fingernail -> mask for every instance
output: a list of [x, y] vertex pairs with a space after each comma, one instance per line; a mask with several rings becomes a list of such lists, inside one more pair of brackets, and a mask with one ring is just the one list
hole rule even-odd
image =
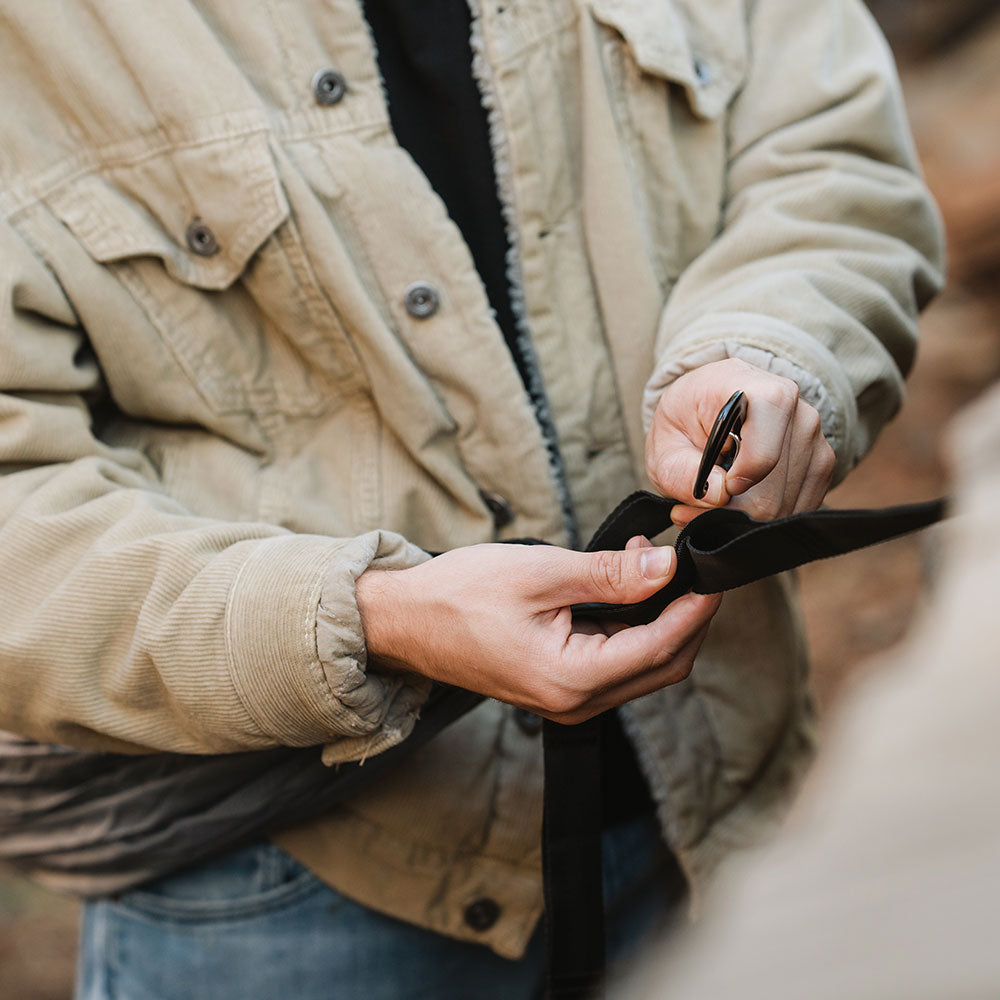
[[669, 575], [672, 571], [674, 556], [673, 549], [667, 546], [648, 548], [642, 552], [640, 563], [641, 576], [649, 580], [660, 580]]

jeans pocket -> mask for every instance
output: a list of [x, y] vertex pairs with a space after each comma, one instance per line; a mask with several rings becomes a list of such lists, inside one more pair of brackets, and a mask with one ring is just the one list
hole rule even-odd
[[254, 917], [288, 906], [323, 888], [323, 884], [307, 869], [275, 845], [265, 842], [244, 847], [144, 885], [117, 898], [117, 906], [139, 917], [186, 922], [209, 922]]

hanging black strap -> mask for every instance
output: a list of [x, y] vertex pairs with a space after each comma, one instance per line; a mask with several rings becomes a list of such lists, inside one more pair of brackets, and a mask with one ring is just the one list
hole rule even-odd
[[[604, 917], [602, 896], [600, 770], [602, 716], [573, 727], [545, 722], [545, 782], [543, 852], [548, 954], [548, 1000], [593, 1000], [600, 995], [604, 955]], [[818, 559], [842, 554], [928, 526], [943, 517], [944, 500], [877, 510], [819, 510], [761, 523], [738, 510], [722, 508], [705, 512], [683, 529], [675, 544], [679, 564], [670, 583], [650, 599], [635, 605], [587, 604], [574, 607], [575, 616], [607, 618], [633, 625], [652, 622], [670, 602], [688, 592], [720, 593]], [[653, 538], [670, 526], [670, 511], [676, 502], [644, 491], [631, 495], [610, 514], [588, 544], [587, 551], [623, 549], [628, 540], [639, 533]]]
[[543, 729], [545, 786], [542, 837], [547, 956], [547, 997], [551, 1000], [587, 1000], [595, 995], [604, 973], [604, 909], [602, 887], [601, 831], [602, 827], [601, 762], [603, 716], [597, 716], [581, 724], [569, 726], [545, 720]]

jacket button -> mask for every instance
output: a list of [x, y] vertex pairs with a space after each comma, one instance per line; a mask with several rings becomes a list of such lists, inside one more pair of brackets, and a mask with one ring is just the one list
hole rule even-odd
[[698, 83], [703, 87], [709, 85], [712, 81], [714, 76], [711, 65], [701, 58], [694, 58], [693, 67]]
[[542, 717], [536, 714], [521, 708], [514, 708], [514, 715], [515, 721], [519, 729], [525, 734], [529, 736], [537, 736], [542, 730], [544, 721]]
[[478, 932], [485, 932], [495, 925], [501, 915], [501, 908], [495, 900], [487, 897], [481, 897], [468, 904], [464, 911], [464, 921], [472, 929]]
[[196, 218], [187, 227], [185, 236], [188, 247], [194, 253], [200, 256], [209, 257], [219, 252], [219, 245], [211, 229], [200, 219]]
[[343, 75], [332, 69], [318, 70], [312, 81], [313, 93], [318, 104], [326, 106], [334, 105], [340, 102], [347, 92], [347, 82]]
[[440, 300], [437, 290], [430, 284], [426, 282], [415, 282], [406, 289], [404, 296], [404, 304], [408, 313], [415, 318], [424, 319], [432, 316], [439, 310]]
[[480, 495], [483, 501], [492, 514], [495, 528], [499, 530], [511, 524], [515, 518], [515, 512], [508, 500], [499, 494], [491, 491], [481, 490]]

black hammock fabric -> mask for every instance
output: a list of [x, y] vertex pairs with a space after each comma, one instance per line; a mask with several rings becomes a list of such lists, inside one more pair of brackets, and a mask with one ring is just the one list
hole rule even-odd
[[[315, 748], [291, 748], [216, 756], [161, 754], [134, 756], [53, 750], [27, 741], [6, 746], [0, 762], [0, 856], [41, 877], [52, 876], [68, 889], [78, 877], [83, 895], [105, 895], [136, 886], [328, 810], [373, 780], [482, 701], [482, 695], [441, 685], [433, 691], [411, 736], [400, 745], [361, 763], [324, 767]], [[593, 997], [603, 971], [603, 919], [600, 860], [601, 810], [600, 800], [601, 716], [575, 727], [545, 721], [545, 793], [543, 845], [550, 998]], [[735, 509], [709, 510], [690, 523], [676, 538], [677, 570], [669, 584], [649, 600], [633, 605], [588, 604], [573, 608], [579, 617], [614, 619], [631, 625], [652, 621], [671, 601], [687, 592], [720, 593], [817, 559], [837, 555], [925, 527], [944, 516], [944, 500], [877, 510], [820, 510], [762, 523]], [[611, 513], [588, 544], [587, 551], [621, 549], [634, 534], [654, 537], [670, 526], [671, 500], [637, 491]], [[111, 843], [93, 816], [113, 816]], [[94, 830], [92, 843], [79, 842], [80, 826]]]

